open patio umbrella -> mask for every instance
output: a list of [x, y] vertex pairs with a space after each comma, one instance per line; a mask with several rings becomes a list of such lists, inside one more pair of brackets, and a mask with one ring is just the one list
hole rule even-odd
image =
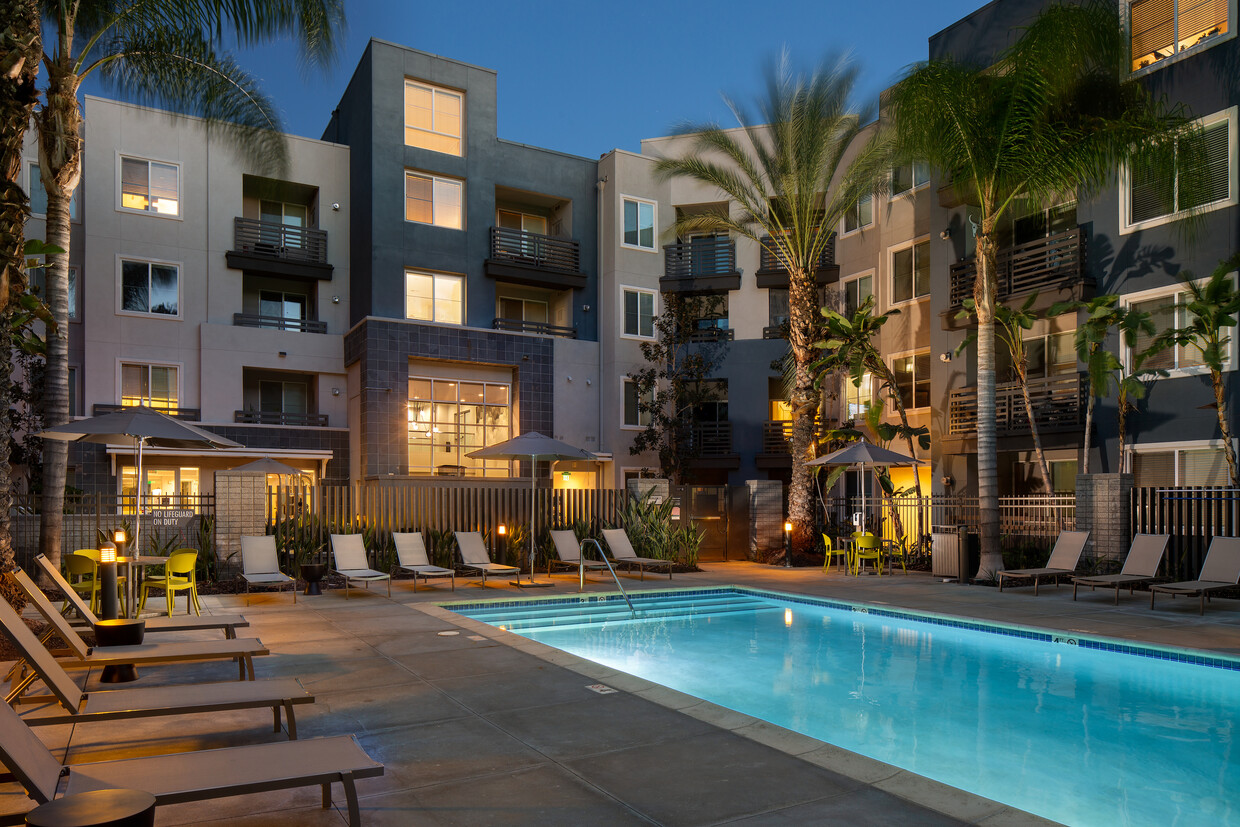
[[231, 469], [233, 471], [260, 472], [267, 475], [290, 476], [300, 476], [304, 473], [298, 469], [273, 459], [267, 455], [259, 459]]
[[[887, 467], [894, 466], [901, 467], [922, 465], [922, 461], [904, 454], [886, 449], [862, 439], [832, 453], [806, 463], [807, 466], [856, 466], [860, 471], [866, 468]], [[864, 530], [864, 516], [866, 509], [866, 499], [863, 484], [861, 490], [862, 530]]]
[[504, 442], [474, 451], [467, 454], [470, 458], [519, 460], [529, 458], [531, 462], [531, 519], [529, 547], [530, 583], [522, 584], [518, 573], [517, 585], [547, 586], [551, 583], [534, 583], [534, 547], [536, 531], [535, 517], [536, 461], [577, 460], [597, 460], [594, 454], [537, 432], [527, 432]]
[[142, 459], [143, 447], [198, 449], [241, 448], [240, 444], [147, 407], [135, 406], [118, 411], [70, 422], [44, 430], [36, 435], [43, 438], [70, 441], [112, 444], [134, 442], [137, 459], [137, 511], [133, 542], [136, 551], [140, 528], [141, 498], [143, 492]]

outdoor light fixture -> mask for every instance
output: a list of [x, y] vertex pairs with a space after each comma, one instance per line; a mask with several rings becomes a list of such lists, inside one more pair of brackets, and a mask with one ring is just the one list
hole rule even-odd
[[331, 390], [331, 392], [334, 397], [339, 397], [340, 393], [341, 392], [339, 388], [333, 387]]
[[947, 228], [940, 232], [940, 238], [943, 240], [949, 240], [951, 237], [951, 229]]
[[105, 546], [100, 549], [101, 563], [109, 564], [108, 563], [114, 564], [116, 561], [116, 548], [113, 546]]
[[[118, 549], [110, 544], [103, 544], [100, 549], [99, 579], [100, 587], [100, 617], [104, 620], [116, 620], [119, 616], [119, 601], [116, 558]], [[122, 530], [117, 530], [114, 535], [123, 543], [125, 534]]]
[[791, 543], [791, 534], [793, 527], [791, 520], [786, 520], [784, 524], [785, 540], [785, 568], [791, 568], [791, 554], [792, 550]]
[[500, 536], [504, 536], [506, 533], [506, 526], [502, 524], [497, 527], [497, 534]]
[[949, 363], [952, 358], [951, 354], [949, 352], [945, 352], [940, 354], [939, 358], [941, 362], [945, 363]]

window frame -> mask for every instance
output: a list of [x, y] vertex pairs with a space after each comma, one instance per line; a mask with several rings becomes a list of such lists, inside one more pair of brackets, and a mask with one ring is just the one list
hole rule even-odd
[[[46, 220], [46, 213], [34, 210], [34, 188], [37, 183], [44, 194], [44, 201], [46, 201], [46, 191], [42, 188], [41, 175], [37, 178], [33, 174], [33, 168], [41, 168], [38, 159], [22, 158], [25, 172], [24, 188], [30, 205], [30, 218]], [[74, 189], [70, 201], [70, 223], [81, 223], [79, 200], [78, 196], [83, 187], [80, 180], [78, 187]]]
[[[1131, 70], [1134, 57], [1132, 53], [1132, 0], [1127, 0], [1121, 4], [1121, 13], [1126, 37], [1128, 52], [1128, 66], [1133, 77], [1139, 77], [1157, 71], [1161, 68], [1171, 65], [1198, 53], [1230, 41], [1236, 37], [1235, 25], [1237, 12], [1237, 0], [1228, 0], [1228, 31], [1207, 40], [1177, 51], [1165, 58], [1157, 60], [1146, 66]], [[1179, 0], [1173, 6], [1173, 14], [1176, 14]], [[1178, 50], [1178, 36], [1176, 44]]]
[[[182, 321], [185, 315], [181, 273], [183, 262], [117, 254], [116, 259], [116, 315], [149, 319]], [[176, 270], [177, 282], [177, 314], [171, 314], [132, 310], [124, 308], [124, 292], [123, 271], [125, 262], [145, 264], [148, 266], [148, 287], [149, 289], [150, 266], [172, 267]], [[148, 308], [150, 303], [148, 295]]]
[[[621, 388], [621, 408], [620, 429], [624, 431], [645, 431], [650, 423], [640, 424], [640, 420], [643, 416], [639, 408], [638, 412], [639, 424], [633, 424], [627, 421], [627, 399], [628, 389], [630, 386], [634, 388], [636, 393], [637, 382], [629, 376], [620, 376]], [[645, 415], [649, 420], [652, 416], [648, 411]], [[640, 406], [640, 396], [637, 401]]]
[[[454, 157], [464, 157], [466, 148], [466, 92], [439, 86], [414, 78], [406, 76], [402, 88], [402, 122], [403, 130], [402, 139], [403, 145], [415, 149], [420, 149]], [[408, 110], [404, 96], [410, 85], [429, 90], [432, 95], [431, 101], [432, 124], [430, 129], [409, 125]], [[435, 129], [435, 97], [440, 94], [456, 97], [459, 102], [460, 110], [459, 121], [460, 125], [459, 134], [444, 132]], [[409, 129], [436, 136], [458, 140], [460, 151], [455, 153], [409, 143], [406, 136]]]
[[[181, 162], [124, 153], [117, 150], [116, 155], [116, 211], [128, 214], [157, 217], [162, 219], [184, 221], [184, 178]], [[149, 191], [149, 165], [153, 163], [175, 168], [177, 175], [177, 213], [170, 214], [148, 209], [140, 209], [123, 206], [123, 168], [125, 160], [146, 162], [148, 166], [148, 205], [150, 202]]]
[[[659, 314], [659, 294], [657, 290], [627, 285], [620, 285], [621, 294], [620, 311], [621, 316], [620, 331], [620, 338], [638, 341], [654, 341], [657, 337], [654, 323]], [[627, 333], [627, 296], [630, 292], [639, 295], [638, 320], [638, 333]], [[645, 336], [640, 333], [640, 323], [641, 319], [640, 298], [642, 294], [652, 296], [651, 331], [651, 335]]]
[[[69, 283], [70, 287], [68, 299], [68, 316], [70, 323], [79, 323], [83, 320], [79, 317], [79, 298], [78, 294], [81, 288], [80, 274], [79, 269], [75, 264], [68, 267]], [[27, 272], [28, 283], [30, 287], [36, 287], [36, 279], [34, 275], [36, 271], [42, 271], [41, 277], [43, 288], [39, 295], [42, 300], [46, 303], [46, 273], [47, 265], [45, 263], [37, 267], [29, 268]]]
[[[1133, 457], [1137, 454], [1148, 453], [1152, 454], [1171, 453], [1175, 455], [1173, 463], [1175, 478], [1173, 486], [1177, 487], [1188, 484], [1180, 481], [1180, 465], [1179, 456], [1182, 452], [1199, 451], [1221, 451], [1224, 445], [1224, 439], [1206, 439], [1151, 443], [1133, 443], [1126, 446], [1125, 455], [1122, 460], [1124, 470], [1128, 473], [1132, 473]], [[1240, 438], [1232, 438], [1233, 448], [1240, 448]]]
[[[1169, 303], [1173, 303], [1176, 297], [1187, 292], [1184, 285], [1178, 283], [1122, 295], [1119, 300], [1123, 309], [1129, 309], [1135, 304], [1165, 299]], [[1209, 367], [1203, 364], [1179, 367], [1177, 355], [1177, 367], [1167, 369], [1167, 377], [1160, 377], [1153, 373], [1141, 375], [1148, 380], [1171, 379], [1195, 376], [1209, 375]], [[1236, 334], [1232, 332], [1228, 346], [1228, 352], [1223, 369], [1224, 373], [1235, 371], [1240, 361], [1238, 350], [1240, 343]], [[1121, 339], [1120, 360], [1126, 371], [1131, 371], [1133, 363], [1133, 355], [1131, 347]], [[1227, 276], [1234, 281], [1240, 277], [1240, 272], [1234, 271]], [[1199, 279], [1195, 283], [1202, 284], [1208, 279]], [[1182, 323], [1178, 320], [1174, 323], [1178, 326]]]
[[[875, 225], [876, 221], [875, 199], [872, 192], [859, 197], [840, 220], [840, 228], [839, 237], [844, 238], [856, 235]], [[860, 224], [860, 204], [867, 198], [870, 204], [870, 217], [868, 222]], [[853, 211], [857, 211], [858, 226], [851, 230], [847, 228], [849, 216]]]
[[[855, 386], [850, 375], [842, 376], [841, 402], [842, 408], [840, 412], [843, 421], [855, 421], [864, 418], [866, 412], [874, 401], [874, 376], [868, 369], [862, 376], [862, 382], [860, 386]], [[861, 410], [856, 414], [852, 414], [850, 394], [854, 395]], [[868, 401], [862, 402], [866, 395], [868, 389]]]
[[[1204, 128], [1228, 120], [1228, 197], [1192, 208], [1175, 210], [1169, 213], [1135, 222], [1130, 220], [1132, 211], [1131, 206], [1132, 191], [1131, 170], [1129, 164], [1123, 164], [1120, 171], [1119, 220], [1119, 235], [1126, 235], [1181, 220], [1192, 209], [1204, 214], [1240, 204], [1240, 195], [1237, 184], [1238, 150], [1237, 124], [1240, 107], [1232, 106], [1195, 119], [1194, 123]], [[1177, 179], [1179, 174], [1177, 165]]]
[[[465, 326], [467, 318], [467, 278], [462, 274], [438, 272], [407, 267], [403, 269], [405, 274], [405, 300], [404, 317], [406, 321], [435, 324], [449, 325], [455, 327]], [[434, 290], [435, 280], [440, 278], [449, 278], [458, 280], [460, 284], [461, 296], [460, 309], [460, 322], [444, 321], [433, 317], [436, 304]], [[409, 315], [409, 279], [410, 275], [427, 276], [432, 278], [432, 294], [431, 298], [432, 318], [428, 319], [415, 318]]]
[[[659, 253], [658, 238], [659, 234], [658, 211], [658, 202], [650, 199], [620, 193], [620, 208], [618, 212], [618, 237], [621, 248], [652, 253]], [[652, 209], [652, 239], [651, 246], [647, 247], [640, 244], [629, 244], [625, 239], [625, 203], [631, 201], [639, 205], [638, 218], [639, 222], [638, 231], [640, 242], [640, 205], [649, 205]]]
[[[850, 316], [849, 310], [847, 302], [849, 285], [857, 283], [866, 278], [870, 278], [870, 297], [874, 297], [877, 302], [874, 290], [875, 282], [877, 274], [875, 269], [871, 268], [851, 275], [840, 280], [841, 300], [841, 304], [842, 308], [841, 315]], [[853, 310], [853, 312], [860, 307], [859, 303]]]
[[[930, 256], [930, 235], [925, 235], [887, 248], [886, 263], [887, 263], [889, 296], [887, 307], [892, 308], [907, 306], [928, 300], [932, 292], [932, 285], [927, 284], [926, 292], [920, 295], [916, 294], [917, 246], [925, 245], [925, 255]], [[910, 290], [912, 294], [912, 298], [896, 300], [894, 261], [895, 254], [912, 249], [913, 255]], [[928, 279], [933, 279], [932, 269], [928, 274]]]
[[148, 386], [148, 394], [145, 401], [149, 404], [150, 369], [155, 367], [176, 369], [176, 376], [175, 403], [171, 408], [178, 409], [184, 407], [183, 387], [184, 369], [184, 363], [182, 362], [144, 360], [118, 357], [116, 361], [116, 371], [115, 398], [118, 405], [129, 407], [124, 405], [123, 379], [123, 370], [125, 366], [138, 366], [147, 368]]
[[[464, 179], [457, 178], [406, 168], [404, 172], [404, 191], [403, 200], [404, 204], [403, 219], [405, 223], [456, 231], [464, 231], [466, 227], [466, 188]], [[426, 179], [431, 182], [431, 222], [420, 221], [409, 217], [409, 206], [408, 183], [411, 177]], [[435, 191], [437, 183], [450, 183], [458, 186], [460, 194], [459, 213], [459, 226], [437, 222], [438, 212]]]
[[[905, 406], [905, 414], [913, 414], [931, 412], [934, 406], [932, 381], [933, 367], [932, 361], [930, 365], [930, 375], [926, 376], [924, 380], [919, 380], [916, 371], [916, 357], [925, 356], [930, 362], [931, 348], [918, 348], [914, 349], [890, 353], [885, 356], [886, 365], [895, 379], [897, 375], [894, 366], [896, 359], [913, 358], [913, 405]], [[923, 383], [928, 386], [929, 404], [922, 406], [915, 405], [918, 384]], [[894, 405], [890, 413], [894, 413]]]
[[[891, 200], [895, 200], [909, 195], [928, 186], [931, 178], [929, 165], [922, 162], [911, 162], [907, 164], [896, 165], [899, 167], [910, 166], [910, 188], [903, 190], [895, 191], [895, 166], [889, 172]], [[917, 184], [917, 170], [919, 166], [925, 171], [925, 180]]]
[[[464, 429], [475, 428], [485, 437], [487, 425], [480, 423], [464, 423], [459, 420], [461, 409], [477, 403], [464, 402], [460, 396], [461, 385], [480, 385], [484, 387], [504, 387], [507, 401], [503, 406], [495, 405], [484, 398], [483, 407], [502, 407], [507, 411], [506, 440], [520, 434], [517, 419], [518, 404], [515, 395], [517, 384], [515, 379], [504, 381], [463, 371], [451, 376], [415, 370], [411, 362], [411, 369], [406, 379], [405, 401], [408, 407], [410, 419], [405, 432], [408, 447], [415, 439], [429, 439], [433, 457], [437, 442], [434, 433], [450, 433], [444, 439], [449, 446], [455, 441], [456, 446], [445, 453], [454, 458], [467, 459], [461, 451], [462, 445], [460, 437]], [[424, 436], [413, 437], [414, 433], [424, 433], [413, 428], [412, 410], [415, 402], [408, 385], [415, 381], [424, 381], [432, 384], [431, 399], [417, 399], [416, 403], [429, 405], [429, 417], [425, 422], [427, 429]], [[513, 478], [513, 460], [481, 459], [474, 470], [482, 473], [451, 475], [462, 479]], [[444, 476], [437, 470], [443, 466], [432, 465], [430, 471], [420, 464], [415, 471], [410, 450], [406, 455], [406, 468], [410, 476], [423, 477]], [[434, 398], [434, 383], [445, 383], [456, 387], [457, 397], [452, 401]], [[458, 417], [456, 424], [436, 419], [436, 406], [454, 406]], [[449, 426], [449, 431], [441, 431], [438, 426], [442, 423]], [[500, 443], [483, 441], [479, 448]], [[462, 470], [469, 468], [461, 465]]]

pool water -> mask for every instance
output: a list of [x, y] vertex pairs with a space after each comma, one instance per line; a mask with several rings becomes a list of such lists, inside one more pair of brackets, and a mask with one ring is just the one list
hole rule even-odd
[[1240, 661], [1091, 638], [1058, 636], [1040, 631], [744, 589], [635, 594], [636, 619], [620, 598], [596, 597], [447, 606], [453, 610], [551, 646], [971, 792], [1069, 825], [1240, 825]]

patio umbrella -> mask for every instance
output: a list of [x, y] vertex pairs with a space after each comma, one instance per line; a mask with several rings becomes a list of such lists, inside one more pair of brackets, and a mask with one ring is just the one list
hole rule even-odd
[[[886, 449], [862, 439], [832, 453], [806, 463], [807, 466], [855, 466], [859, 469], [896, 466], [901, 467], [919, 465], [923, 462], [913, 457]], [[861, 491], [861, 506], [863, 517], [862, 531], [864, 529], [864, 515], [866, 508], [866, 498], [863, 484]]]
[[135, 550], [140, 529], [141, 497], [143, 492], [142, 455], [144, 446], [163, 448], [206, 449], [241, 448], [240, 444], [147, 407], [135, 406], [118, 411], [70, 422], [44, 430], [36, 435], [43, 438], [70, 441], [112, 444], [132, 441], [137, 455], [137, 514], [133, 540]]
[[267, 475], [290, 476], [302, 476], [303, 472], [298, 469], [273, 459], [268, 456], [262, 458], [231, 469], [233, 471], [260, 472]]
[[[534, 583], [534, 546], [536, 530], [535, 515], [536, 461], [577, 460], [597, 460], [594, 454], [537, 432], [527, 432], [507, 441], [468, 453], [467, 457], [481, 459], [502, 459], [515, 460], [529, 458], [531, 462], [531, 521], [529, 547], [530, 581], [529, 586], [552, 584]], [[517, 585], [521, 585], [519, 573]]]

